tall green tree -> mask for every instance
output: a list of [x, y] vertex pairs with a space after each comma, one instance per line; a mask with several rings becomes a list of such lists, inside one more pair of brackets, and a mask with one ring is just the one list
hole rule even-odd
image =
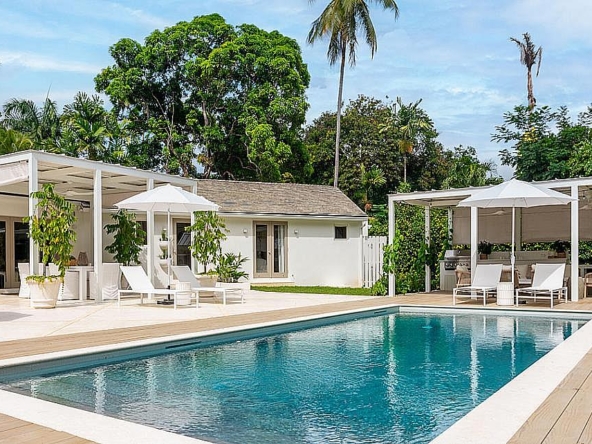
[[501, 183], [503, 179], [497, 174], [496, 164], [492, 161], [481, 162], [477, 157], [475, 148], [471, 147], [464, 147], [461, 145], [454, 148], [454, 151], [449, 153], [448, 166], [449, 164], [448, 173], [442, 184], [443, 188], [461, 188], [473, 186], [480, 186], [491, 185]]
[[106, 149], [108, 145], [108, 114], [104, 107], [103, 100], [97, 95], [90, 96], [83, 92], [78, 92], [75, 96], [73, 102], [65, 106], [61, 116], [62, 126], [62, 132], [67, 134], [68, 143], [62, 143], [62, 150], [74, 156], [81, 156], [93, 160], [108, 160]]
[[514, 42], [518, 47], [520, 51], [520, 58], [521, 64], [525, 66], [527, 70], [527, 94], [530, 111], [536, 106], [536, 100], [533, 91], [532, 72], [532, 68], [536, 63], [537, 67], [536, 76], [538, 76], [542, 59], [542, 47], [536, 48], [535, 44], [532, 41], [529, 33], [523, 33], [523, 40], [519, 40], [511, 36], [510, 41]]
[[381, 129], [392, 132], [395, 135], [399, 149], [403, 156], [403, 182], [407, 182], [407, 158], [413, 151], [414, 147], [421, 143], [421, 138], [427, 139], [434, 138], [438, 134], [435, 130], [433, 122], [424, 110], [419, 107], [422, 99], [416, 101], [407, 105], [403, 103], [400, 97], [398, 97], [392, 107], [392, 113], [389, 117], [387, 123], [382, 125]]
[[587, 142], [589, 140], [592, 128], [590, 124], [590, 111], [581, 113], [576, 123], [569, 118], [569, 110], [565, 107], [560, 107], [556, 112], [547, 106], [537, 107], [532, 110], [525, 106], [516, 106], [513, 111], [504, 114], [504, 123], [496, 128], [496, 132], [491, 136], [494, 141], [513, 144], [511, 149], [504, 149], [499, 152], [503, 164], [514, 167], [518, 179], [529, 181], [536, 181], [568, 178], [585, 173], [585, 169], [580, 168], [580, 161], [585, 161]]
[[[329, 37], [327, 56], [331, 66], [340, 61], [340, 71], [337, 104], [335, 143], [334, 174], [333, 185], [339, 187], [339, 169], [342, 97], [346, 58], [349, 58], [349, 62], [352, 67], [356, 65], [356, 51], [358, 40], [357, 33], [361, 32], [364, 39], [370, 48], [372, 58], [377, 50], [377, 36], [370, 15], [369, 4], [373, 3], [383, 7], [383, 9], [394, 11], [395, 21], [400, 13], [395, 0], [331, 0], [322, 13], [313, 23], [307, 38], [308, 44], [314, 44], [317, 40]], [[315, 0], [310, 0], [311, 4]]]
[[134, 143], [130, 158], [141, 156], [142, 151], [151, 152], [156, 168], [186, 176], [196, 176], [196, 160], [203, 165], [205, 178], [213, 176], [239, 179], [276, 181], [303, 180], [310, 172], [310, 163], [302, 139], [301, 130], [308, 106], [305, 94], [310, 78], [297, 42], [276, 32], [266, 32], [252, 25], [230, 26], [218, 14], [195, 17], [191, 22], [181, 22], [162, 31], [156, 30], [142, 44], [130, 39], [122, 39], [109, 49], [115, 63], [101, 72], [95, 79], [97, 90], [108, 95], [118, 118], [133, 136]]
[[[355, 100], [350, 101], [343, 111], [342, 126], [342, 135], [340, 189], [353, 200], [360, 202], [359, 193], [363, 188], [361, 165], [368, 171], [376, 167], [384, 173], [386, 183], [372, 187], [372, 204], [386, 203], [386, 194], [397, 188], [403, 182], [404, 170], [403, 154], [399, 148], [400, 134], [397, 126], [391, 126], [393, 105], [371, 97], [360, 96]], [[415, 190], [435, 189], [440, 188], [448, 173], [448, 167], [446, 149], [436, 140], [437, 131], [432, 126], [418, 128], [414, 138], [412, 153], [408, 153], [407, 179], [411, 188]], [[311, 177], [311, 183], [330, 184], [332, 180], [332, 168], [336, 112], [327, 112], [318, 117], [305, 130], [305, 140], [312, 160], [314, 171]], [[427, 116], [426, 112], [419, 108], [415, 112]]]

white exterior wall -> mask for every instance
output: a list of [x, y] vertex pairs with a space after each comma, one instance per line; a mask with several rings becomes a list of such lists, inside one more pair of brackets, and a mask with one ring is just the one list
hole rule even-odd
[[[288, 231], [289, 238], [288, 243], [288, 273], [297, 285], [321, 285], [343, 287], [362, 287], [362, 222], [331, 220], [294, 220], [289, 222]], [[334, 226], [347, 226], [347, 239], [334, 239]], [[296, 229], [299, 234], [294, 234]]]
[[[336, 219], [319, 219], [315, 220], [298, 218], [287, 219], [275, 218], [268, 221], [280, 222], [287, 222], [288, 280], [298, 285], [321, 285], [341, 287], [362, 287], [362, 222], [352, 221], [343, 221]], [[253, 258], [254, 254], [253, 227], [254, 221], [267, 221], [263, 219], [240, 218], [226, 217], [225, 222], [228, 229], [227, 239], [222, 246], [223, 252], [240, 253], [250, 259], [242, 266], [252, 280], [254, 263]], [[347, 239], [334, 239], [334, 226], [347, 226]], [[262, 278], [269, 282], [274, 280], [271, 278]]]

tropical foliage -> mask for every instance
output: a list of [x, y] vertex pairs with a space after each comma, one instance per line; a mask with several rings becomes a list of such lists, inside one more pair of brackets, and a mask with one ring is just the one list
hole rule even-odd
[[114, 255], [115, 261], [124, 265], [139, 264], [139, 258], [146, 234], [141, 228], [140, 224], [135, 220], [135, 214], [122, 209], [117, 212], [110, 215], [114, 223], [105, 225], [105, 229], [108, 234], [114, 234], [114, 238], [113, 243], [105, 247], [106, 251]]
[[516, 178], [527, 181], [535, 181], [567, 178], [592, 175], [592, 110], [592, 105], [584, 112], [580, 113], [576, 122], [573, 122], [566, 107], [560, 107], [556, 112], [547, 106], [541, 106], [531, 110], [525, 106], [516, 106], [513, 111], [504, 114], [504, 123], [496, 127], [496, 131], [492, 136], [492, 140], [509, 144], [513, 144], [511, 150], [506, 148], [500, 151], [500, 156], [503, 164], [514, 167]]
[[76, 231], [72, 228], [76, 221], [75, 210], [73, 204], [69, 202], [62, 196], [55, 192], [53, 184], [44, 184], [41, 190], [31, 193], [31, 198], [36, 200], [35, 211], [34, 215], [25, 217], [23, 221], [29, 224], [30, 232], [30, 237], [39, 247], [42, 263], [46, 265], [53, 261], [59, 268], [60, 276], [64, 275], [66, 267], [69, 263], [74, 243], [76, 239]]
[[103, 70], [95, 79], [97, 91], [106, 93], [113, 105], [113, 111], [120, 123], [125, 122], [127, 131], [132, 135], [132, 148], [129, 152], [133, 159], [140, 152], [150, 153], [153, 168], [185, 176], [196, 176], [195, 160], [203, 165], [205, 178], [215, 175], [229, 178], [273, 181], [305, 179], [310, 172], [310, 165], [300, 137], [300, 132], [308, 105], [305, 96], [309, 75], [297, 42], [276, 32], [266, 32], [252, 25], [230, 26], [218, 14], [195, 17], [191, 22], [181, 22], [163, 31], [157, 30], [148, 36], [142, 44], [130, 39], [122, 39], [109, 49], [115, 63]]
[[226, 239], [226, 232], [228, 232], [222, 218], [215, 212], [210, 211], [206, 212], [194, 212], [194, 223], [185, 230], [192, 233], [192, 241], [190, 248], [192, 255], [203, 267], [203, 272], [206, 273], [210, 264], [217, 268], [222, 255], [221, 250], [221, 242]]

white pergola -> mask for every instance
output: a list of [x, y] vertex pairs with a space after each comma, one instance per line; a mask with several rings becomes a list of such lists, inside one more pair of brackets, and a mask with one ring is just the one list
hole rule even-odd
[[[197, 181], [193, 179], [153, 172], [112, 164], [29, 150], [0, 157], [0, 198], [4, 195], [28, 198], [29, 216], [34, 213], [35, 201], [29, 197], [32, 192], [37, 191], [44, 183], [54, 183], [56, 191], [70, 200], [77, 202], [89, 202], [92, 215], [92, 230], [93, 252], [92, 260], [98, 283], [100, 279], [103, 248], [103, 211], [115, 211], [114, 203], [132, 195], [169, 183], [197, 194]], [[147, 212], [147, 233], [148, 243], [147, 266], [150, 279], [153, 280], [154, 239], [154, 212]], [[39, 272], [38, 247], [31, 241], [29, 251], [31, 273]], [[97, 292], [99, 299], [102, 292]]]
[[[561, 231], [554, 225], [562, 222], [564, 218], [569, 220], [563, 240], [569, 240], [571, 244], [571, 257], [570, 272], [571, 276], [577, 277], [579, 269], [579, 240], [592, 240], [592, 177], [535, 182], [540, 186], [558, 191], [578, 199], [563, 208], [567, 208], [559, 215], [556, 207], [537, 207], [530, 216], [530, 224], [524, 227], [524, 236], [522, 226], [522, 210], [517, 209], [516, 239], [518, 246], [524, 237], [528, 238], [526, 230], [533, 229], [538, 225], [545, 227], [547, 231], [551, 229], [548, 240], [552, 241], [561, 238]], [[451, 230], [453, 219], [453, 211], [460, 210], [456, 208], [459, 202], [489, 187], [471, 187], [459, 189], [437, 190], [418, 192], [389, 194], [388, 199], [389, 221], [389, 242], [393, 241], [396, 218], [395, 203], [405, 203], [425, 208], [425, 242], [429, 245], [430, 209], [437, 208], [448, 209], [448, 225]], [[464, 211], [470, 212], [469, 236], [462, 232], [463, 238], [470, 242], [471, 269], [475, 269], [478, 257], [477, 247], [479, 240], [479, 225], [484, 223], [483, 216], [492, 213], [473, 207]], [[578, 301], [578, 279], [571, 279], [571, 294], [574, 301]], [[426, 265], [425, 287], [427, 292], [431, 291], [431, 278], [430, 267]], [[395, 282], [395, 276], [391, 274], [389, 278], [389, 296], [394, 296]]]

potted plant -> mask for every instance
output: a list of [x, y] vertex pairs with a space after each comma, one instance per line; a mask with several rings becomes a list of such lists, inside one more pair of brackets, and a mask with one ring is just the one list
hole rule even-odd
[[138, 264], [140, 255], [146, 234], [141, 228], [140, 224], [136, 221], [134, 214], [122, 209], [110, 216], [115, 223], [105, 225], [106, 234], [114, 234], [114, 238], [113, 243], [105, 247], [106, 252], [113, 254], [115, 262], [128, 266], [134, 264]]
[[551, 244], [551, 248], [556, 252], [556, 257], [561, 258], [565, 258], [567, 250], [571, 244], [567, 241], [557, 240]]
[[480, 241], [478, 245], [478, 251], [480, 254], [480, 259], [487, 259], [490, 254], [491, 254], [492, 250], [493, 244], [490, 243], [486, 241]]
[[[221, 242], [226, 239], [226, 232], [228, 232], [223, 221], [216, 212], [207, 211], [209, 212], [195, 212], [194, 224], [185, 229], [192, 233], [192, 241], [190, 248], [192, 255], [199, 263], [203, 265], [203, 272], [198, 277], [202, 286], [215, 286], [217, 279], [217, 275], [215, 268], [218, 266], [221, 255]], [[207, 270], [209, 265], [211, 265], [210, 271]]]
[[30, 289], [31, 305], [36, 308], [55, 308], [60, 285], [63, 281], [66, 266], [68, 266], [76, 237], [76, 233], [72, 228], [76, 221], [74, 205], [55, 192], [53, 184], [44, 184], [41, 190], [31, 193], [31, 198], [36, 199], [35, 214], [24, 218], [24, 222], [29, 224], [29, 236], [38, 247], [41, 255], [41, 260], [47, 271], [49, 262], [55, 263], [59, 271], [58, 275], [45, 276], [41, 275], [28, 275], [27, 280]]
[[227, 283], [238, 283], [240, 278], [244, 278], [248, 279], [249, 274], [240, 270], [242, 266], [248, 259], [247, 257], [243, 257], [240, 253], [238, 255], [230, 252], [220, 256], [216, 270], [220, 282]]

